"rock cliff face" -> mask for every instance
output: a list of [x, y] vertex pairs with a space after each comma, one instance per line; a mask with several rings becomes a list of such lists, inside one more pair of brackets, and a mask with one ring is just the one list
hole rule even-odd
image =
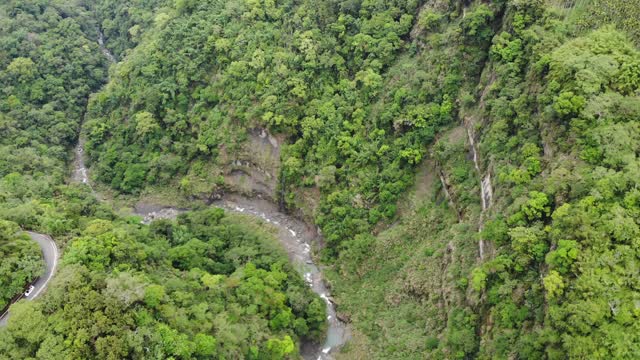
[[224, 182], [229, 191], [238, 192], [250, 196], [259, 196], [264, 197], [276, 203], [278, 202], [278, 180], [281, 169], [280, 157], [281, 147], [280, 141], [266, 129], [262, 128], [248, 130], [248, 138], [237, 155], [226, 154], [226, 163], [224, 177]]

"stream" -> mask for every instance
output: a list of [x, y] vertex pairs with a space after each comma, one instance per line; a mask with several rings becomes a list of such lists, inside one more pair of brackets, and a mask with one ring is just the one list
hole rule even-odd
[[[236, 194], [228, 194], [222, 199], [211, 202], [210, 206], [218, 207], [230, 212], [242, 214], [259, 219], [271, 226], [277, 231], [277, 237], [287, 253], [294, 267], [303, 277], [308, 286], [325, 301], [328, 325], [327, 337], [321, 347], [312, 343], [301, 343], [301, 354], [305, 360], [328, 360], [333, 359], [332, 353], [338, 349], [348, 341], [351, 336], [348, 326], [337, 317], [336, 308], [330, 293], [323, 279], [321, 268], [313, 261], [311, 246], [320, 239], [316, 228], [292, 216], [280, 212], [276, 204], [261, 198], [250, 198]], [[133, 209], [133, 214], [143, 217], [142, 223], [147, 224], [159, 219], [174, 219], [180, 214], [189, 210], [180, 208], [139, 202]], [[83, 142], [81, 140], [76, 148], [72, 181], [76, 183], [82, 183], [91, 187], [86, 166], [84, 160]]]
[[[319, 349], [315, 344], [303, 343], [301, 347], [301, 353], [304, 359], [311, 360], [325, 360], [333, 358], [332, 352], [345, 344], [350, 337], [350, 333], [347, 325], [338, 319], [335, 306], [329, 291], [324, 282], [321, 270], [314, 262], [311, 251], [311, 245], [320, 238], [315, 228], [298, 219], [280, 212], [277, 206], [272, 202], [258, 198], [250, 198], [236, 194], [229, 194], [223, 199], [214, 201], [209, 205], [225, 209], [229, 212], [238, 213], [257, 218], [272, 226], [277, 230], [278, 238], [288, 254], [290, 259], [294, 266], [303, 276], [309, 287], [325, 301], [327, 310], [328, 330], [324, 344]], [[140, 202], [134, 208], [134, 214], [144, 217], [142, 222], [146, 224], [158, 219], [172, 219], [186, 210], [172, 207], [164, 207]]]
[[84, 154], [84, 140], [80, 139], [74, 150], [74, 158], [72, 178], [72, 182], [85, 184], [91, 187], [88, 175], [88, 171], [85, 165]]
[[[88, 185], [93, 192], [93, 188], [89, 180], [88, 171], [85, 165], [84, 148], [84, 139], [79, 135], [77, 144], [74, 150], [74, 155], [73, 170], [71, 178], [71, 181], [77, 183], [82, 183]], [[111, 64], [116, 62], [116, 59], [109, 49], [105, 48], [104, 34], [101, 28], [97, 26], [98, 38], [98, 44], [101, 51]]]
[[[301, 343], [301, 354], [305, 360], [328, 360], [333, 359], [332, 353], [338, 349], [348, 341], [351, 336], [348, 326], [337, 317], [336, 308], [329, 290], [325, 284], [320, 267], [313, 260], [311, 249], [312, 245], [320, 239], [316, 228], [292, 216], [280, 212], [276, 204], [261, 198], [250, 198], [236, 194], [228, 194], [222, 199], [213, 201], [209, 205], [221, 208], [229, 212], [242, 214], [260, 219], [277, 230], [277, 237], [287, 253], [294, 267], [303, 277], [308, 286], [325, 301], [328, 325], [327, 337], [321, 347], [312, 343]], [[134, 206], [133, 214], [143, 217], [142, 223], [147, 224], [159, 219], [175, 219], [179, 214], [189, 210], [168, 206], [162, 206], [140, 202]], [[76, 183], [81, 183], [91, 187], [89, 179], [89, 172], [85, 165], [84, 159], [83, 142], [80, 140], [75, 150], [74, 168], [71, 180]]]
[[98, 43], [100, 48], [102, 52], [109, 61], [111, 63], [115, 63], [116, 59], [114, 55], [112, 54], [110, 50], [105, 47], [105, 43], [104, 38], [105, 40], [104, 34], [101, 28], [99, 26], [98, 28]]

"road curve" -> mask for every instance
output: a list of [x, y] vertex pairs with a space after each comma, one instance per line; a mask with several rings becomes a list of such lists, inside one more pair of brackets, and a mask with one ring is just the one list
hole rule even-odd
[[[53, 277], [58, 265], [59, 255], [59, 251], [55, 242], [50, 236], [43, 234], [27, 231], [26, 233], [30, 236], [33, 241], [37, 242], [41, 249], [42, 250], [45, 263], [45, 272], [34, 284], [34, 289], [31, 295], [25, 299], [33, 300], [42, 294]], [[8, 311], [0, 320], [0, 327], [5, 326], [9, 317]]]

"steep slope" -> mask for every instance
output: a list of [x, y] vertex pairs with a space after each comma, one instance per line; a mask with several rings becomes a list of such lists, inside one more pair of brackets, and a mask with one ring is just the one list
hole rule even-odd
[[[233, 170], [234, 160], [256, 160], [259, 156], [243, 159], [243, 145], [252, 132], [268, 126], [272, 133], [282, 132], [289, 139], [280, 152], [282, 169], [267, 169], [268, 177], [279, 177], [278, 187], [288, 195], [283, 199], [290, 207], [304, 205], [293, 190], [315, 187], [321, 191], [319, 206], [311, 210], [332, 246], [327, 250], [334, 253], [342, 240], [370, 230], [380, 220], [394, 218], [398, 196], [411, 184], [411, 170], [425, 154], [424, 144], [432, 141], [436, 130], [454, 121], [460, 88], [472, 89], [481, 70], [501, 5], [477, 4], [467, 9], [461, 3], [435, 3], [436, 10], [420, 12], [414, 2], [328, 3], [321, 7], [305, 2], [272, 5], [206, 1], [163, 10], [148, 37], [118, 68], [109, 86], [92, 103], [87, 130], [87, 145], [96, 178], [123, 192], [136, 193], [152, 184], [179, 187], [184, 195], [205, 195], [225, 187], [223, 179]], [[404, 77], [407, 68], [415, 72], [412, 77]], [[256, 169], [265, 169], [264, 163], [253, 164]], [[337, 219], [343, 220], [343, 226], [336, 226]], [[411, 40], [411, 30], [419, 39]]]
[[103, 44], [114, 54], [113, 58], [121, 59], [125, 57], [127, 52], [138, 44], [144, 33], [150, 27], [159, 8], [170, 2], [166, 0], [100, 0], [92, 3], [91, 5], [97, 26], [101, 33]]
[[[353, 314], [354, 325], [364, 333], [345, 357], [388, 358], [400, 353], [402, 358], [634, 358], [639, 355], [635, 326], [637, 288], [629, 275], [636, 272], [637, 210], [635, 200], [637, 153], [636, 129], [640, 106], [638, 95], [638, 51], [627, 36], [608, 27], [591, 34], [571, 24], [576, 13], [607, 11], [610, 4], [583, 2], [577, 7], [556, 7], [540, 2], [512, 2], [507, 8], [499, 34], [493, 40], [490, 62], [486, 64], [475, 98], [461, 109], [459, 119], [472, 134], [466, 145], [473, 172], [454, 155], [442, 158], [438, 154], [454, 154], [457, 147], [444, 135], [437, 157], [443, 185], [442, 195], [426, 201], [421, 213], [406, 213], [400, 223], [376, 237], [354, 241], [352, 251], [342, 253], [344, 268], [336, 278], [347, 311]], [[468, 177], [479, 179], [492, 174], [493, 203], [480, 222], [484, 230], [476, 237], [478, 209], [464, 207], [464, 196], [474, 195], [481, 202], [481, 189], [463, 186]], [[448, 216], [433, 216], [432, 201], [441, 202], [445, 196], [454, 200]], [[446, 221], [444, 233], [458, 231], [437, 242]], [[458, 226], [453, 215], [464, 214]], [[482, 257], [479, 241], [486, 243]]]
[[[486, 346], [481, 347], [481, 355], [488, 357], [510, 353], [504, 345], [512, 341], [522, 357], [545, 356], [552, 358], [633, 358], [638, 356], [638, 340], [629, 326], [633, 323], [635, 286], [628, 276], [635, 267], [631, 258], [637, 256], [637, 247], [633, 245], [638, 229], [634, 198], [636, 183], [634, 172], [637, 165], [637, 121], [640, 114], [638, 51], [627, 37], [609, 27], [573, 38], [571, 27], [557, 23], [558, 13], [530, 7], [513, 11], [513, 27], [499, 35], [492, 50], [495, 61], [491, 70], [499, 80], [493, 84], [487, 108], [481, 115], [490, 121], [481, 144], [482, 152], [491, 154], [497, 181], [496, 190], [501, 202], [500, 211], [485, 234], [498, 247], [492, 258], [474, 271], [474, 288], [487, 295], [481, 328]], [[505, 300], [499, 295], [512, 293], [511, 299]], [[595, 3], [583, 6], [601, 6]]]
[[59, 187], [65, 179], [67, 151], [75, 141], [90, 92], [96, 91], [106, 77], [104, 62], [87, 30], [93, 26], [87, 9], [81, 6], [33, 1], [3, 1], [0, 5], [0, 249], [2, 260], [0, 268], [0, 309], [21, 293], [44, 269], [41, 252], [37, 245], [19, 232], [19, 225], [25, 229], [40, 229], [49, 233], [58, 234], [70, 228], [60, 211], [54, 211], [50, 205], [55, 196], [65, 197]]

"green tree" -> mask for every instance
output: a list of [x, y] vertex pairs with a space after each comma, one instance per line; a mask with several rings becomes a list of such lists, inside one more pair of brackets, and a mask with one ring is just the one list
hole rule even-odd
[[165, 296], [165, 290], [163, 286], [159, 285], [150, 285], [145, 288], [144, 293], [144, 300], [147, 305], [152, 308], [157, 308], [163, 300]]

